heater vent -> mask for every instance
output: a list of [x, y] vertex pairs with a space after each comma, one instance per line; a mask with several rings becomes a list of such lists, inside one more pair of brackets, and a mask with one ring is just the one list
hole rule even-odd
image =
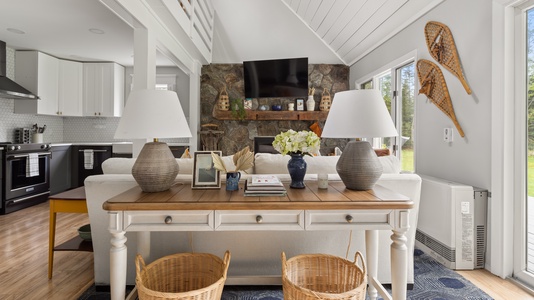
[[448, 261], [451, 262], [455, 262], [456, 255], [455, 250], [447, 246], [428, 235], [418, 230], [416, 232], [416, 240], [420, 242]]

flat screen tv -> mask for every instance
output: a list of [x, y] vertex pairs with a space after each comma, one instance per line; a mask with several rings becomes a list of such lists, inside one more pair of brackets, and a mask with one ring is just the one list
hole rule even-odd
[[244, 71], [245, 98], [252, 98], [281, 97], [306, 97], [308, 93], [308, 58], [293, 58], [289, 59], [264, 60], [258, 61], [243, 61]]

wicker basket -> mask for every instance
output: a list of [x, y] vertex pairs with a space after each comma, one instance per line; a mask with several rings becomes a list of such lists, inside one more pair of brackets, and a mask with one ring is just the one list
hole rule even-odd
[[[285, 253], [282, 252], [282, 278], [284, 299], [289, 300], [342, 299], [361, 300], [365, 299], [366, 288], [367, 284], [365, 264], [361, 253], [357, 252], [355, 255], [354, 263], [336, 256], [324, 254], [308, 254], [296, 256], [286, 261]], [[361, 259], [361, 268], [356, 263], [358, 257]]]
[[153, 300], [174, 299], [197, 300], [213, 300], [221, 298], [224, 285], [230, 260], [230, 254], [227, 250], [223, 260], [214, 255], [206, 253], [181, 253], [163, 257], [146, 266], [142, 257], [137, 254], [136, 261], [136, 284], [140, 300]]

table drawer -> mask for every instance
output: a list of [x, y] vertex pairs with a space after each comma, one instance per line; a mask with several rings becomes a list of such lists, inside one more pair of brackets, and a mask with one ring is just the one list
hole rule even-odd
[[183, 211], [128, 211], [124, 212], [124, 228], [128, 231], [188, 231], [214, 231], [214, 223], [213, 210], [189, 211], [185, 210]]
[[360, 227], [367, 229], [392, 229], [394, 222], [394, 212], [391, 210], [348, 210], [344, 211], [338, 210], [306, 210], [305, 217], [306, 221], [305, 226], [305, 230], [345, 230], [356, 229]]
[[267, 230], [304, 230], [304, 210], [263, 210], [259, 211], [241, 210], [225, 210], [223, 211], [215, 211], [215, 230], [220, 231], [225, 231], [252, 230], [256, 231]]

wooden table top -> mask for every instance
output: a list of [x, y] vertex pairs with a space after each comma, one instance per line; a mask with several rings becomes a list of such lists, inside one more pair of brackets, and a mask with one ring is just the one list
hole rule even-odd
[[254, 197], [244, 196], [244, 184], [240, 184], [240, 189], [236, 191], [226, 191], [223, 183], [221, 189], [191, 189], [190, 184], [176, 184], [166, 191], [155, 193], [145, 193], [137, 186], [118, 195], [106, 201], [103, 205], [103, 209], [109, 211], [158, 210], [272, 210], [325, 209], [409, 209], [413, 207], [413, 201], [407, 197], [379, 185], [368, 191], [356, 191], [347, 189], [342, 182], [330, 181], [328, 189], [318, 189], [317, 181], [307, 181], [305, 189], [295, 189], [289, 188], [289, 183], [284, 183], [287, 191], [287, 196], [262, 196]]
[[85, 187], [83, 186], [69, 190], [56, 194], [49, 196], [49, 199], [54, 200], [86, 200]]

